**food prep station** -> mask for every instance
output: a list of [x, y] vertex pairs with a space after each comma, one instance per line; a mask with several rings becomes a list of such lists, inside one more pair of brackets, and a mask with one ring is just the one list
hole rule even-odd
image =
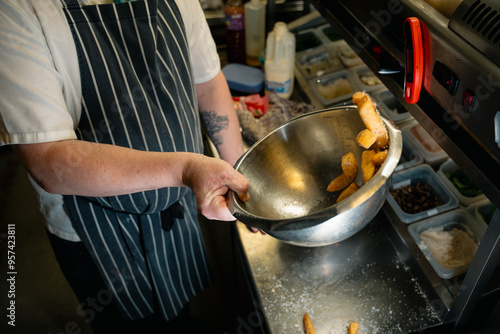
[[[303, 333], [302, 316], [307, 312], [311, 317], [317, 333], [346, 333], [350, 322], [357, 321], [360, 325], [359, 333], [475, 332], [493, 333], [498, 327], [500, 283], [498, 265], [499, 261], [498, 238], [500, 234], [499, 213], [492, 214], [500, 203], [493, 199], [497, 194], [492, 180], [472, 180], [486, 193], [471, 198], [462, 196], [445, 175], [448, 170], [462, 168], [469, 174], [482, 167], [469, 168], [469, 164], [464, 162], [464, 153], [450, 147], [454, 142], [434, 136], [436, 129], [429, 127], [424, 109], [429, 105], [409, 105], [396, 95], [401, 94], [400, 77], [388, 81], [387, 77], [376, 73], [380, 68], [379, 64], [373, 64], [373, 55], [362, 50], [355, 53], [351, 47], [356, 44], [337, 15], [332, 12], [333, 5], [312, 1], [325, 17], [314, 11], [305, 19], [296, 20], [301, 24], [306, 23], [307, 28], [296, 28], [295, 32], [298, 40], [295, 72], [297, 90], [317, 109], [348, 104], [353, 92], [361, 90], [368, 91], [379, 107], [381, 115], [393, 121], [403, 132], [403, 154], [393, 176], [393, 188], [399, 187], [401, 182], [426, 181], [435, 189], [444, 204], [415, 215], [405, 215], [390, 196], [375, 218], [360, 232], [346, 240], [325, 247], [299, 247], [282, 242], [270, 236], [252, 233], [240, 221], [235, 224], [236, 243], [254, 307], [252, 314], [258, 316], [248, 323], [254, 332], [271, 333]], [[452, 270], [441, 267], [419, 238], [421, 232], [432, 227], [447, 227], [451, 221], [480, 245], [471, 265]], [[428, 97], [424, 94], [423, 100], [428, 104]], [[294, 21], [288, 26], [294, 29]], [[337, 2], [335, 6], [346, 6]]]

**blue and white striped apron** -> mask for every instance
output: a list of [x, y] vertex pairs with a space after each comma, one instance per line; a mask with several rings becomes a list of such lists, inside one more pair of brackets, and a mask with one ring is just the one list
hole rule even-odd
[[[140, 150], [165, 152], [182, 151], [202, 153], [203, 149], [197, 103], [189, 59], [187, 40], [180, 11], [173, 0], [141, 0], [116, 4], [80, 6], [77, 0], [61, 0], [74, 38], [79, 58], [82, 87], [82, 115], [76, 132], [80, 140], [111, 144]], [[95, 261], [110, 291], [113, 295], [125, 319], [137, 320], [159, 312], [167, 321], [175, 317], [190, 299], [210, 283], [211, 273], [197, 218], [197, 209], [194, 195], [189, 188], [165, 188], [126, 195], [100, 198], [64, 196], [65, 206], [76, 230]]]

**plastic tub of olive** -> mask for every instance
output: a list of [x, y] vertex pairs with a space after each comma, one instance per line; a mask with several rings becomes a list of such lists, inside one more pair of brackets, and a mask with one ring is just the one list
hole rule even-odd
[[342, 172], [341, 163], [342, 156], [349, 152], [354, 152], [357, 162], [361, 162], [361, 155], [365, 149], [356, 142], [356, 135], [365, 128], [356, 106], [343, 106], [312, 112], [296, 117], [270, 133], [247, 150], [235, 165], [235, 169], [247, 177], [250, 183], [250, 199], [243, 203], [233, 192], [229, 196], [229, 206], [235, 218], [245, 224], [262, 230], [271, 236], [286, 243], [307, 247], [329, 245], [349, 238], [365, 227], [376, 215], [384, 203], [388, 194], [391, 176], [400, 159], [402, 148], [402, 138], [400, 130], [391, 122], [382, 117], [389, 134], [389, 147], [387, 157], [376, 173], [368, 182], [364, 182], [361, 170], [357, 173], [355, 181], [361, 187], [355, 193], [342, 201], [335, 203], [340, 192], [331, 193], [326, 190], [330, 182]]

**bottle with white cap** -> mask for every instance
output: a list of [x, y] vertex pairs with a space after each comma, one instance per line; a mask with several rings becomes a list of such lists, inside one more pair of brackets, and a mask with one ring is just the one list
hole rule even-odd
[[259, 54], [265, 49], [265, 33], [266, 35], [265, 26], [266, 26], [265, 17], [266, 7], [262, 0], [252, 0], [245, 3], [245, 31], [246, 53], [246, 61], [249, 66], [260, 66]]
[[265, 80], [266, 92], [274, 91], [279, 96], [286, 99], [290, 97], [293, 91], [294, 84], [295, 50], [295, 36], [288, 30], [287, 25], [283, 22], [276, 22], [273, 29], [268, 35], [266, 43], [266, 49], [264, 69], [265, 69]]

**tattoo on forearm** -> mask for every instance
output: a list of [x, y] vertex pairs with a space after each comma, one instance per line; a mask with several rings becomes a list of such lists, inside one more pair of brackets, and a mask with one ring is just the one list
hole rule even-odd
[[222, 145], [223, 141], [223, 137], [219, 133], [223, 130], [228, 129], [229, 125], [229, 120], [227, 116], [220, 116], [214, 111], [208, 111], [204, 110], [200, 112], [203, 123], [208, 134], [213, 142], [217, 146]]

